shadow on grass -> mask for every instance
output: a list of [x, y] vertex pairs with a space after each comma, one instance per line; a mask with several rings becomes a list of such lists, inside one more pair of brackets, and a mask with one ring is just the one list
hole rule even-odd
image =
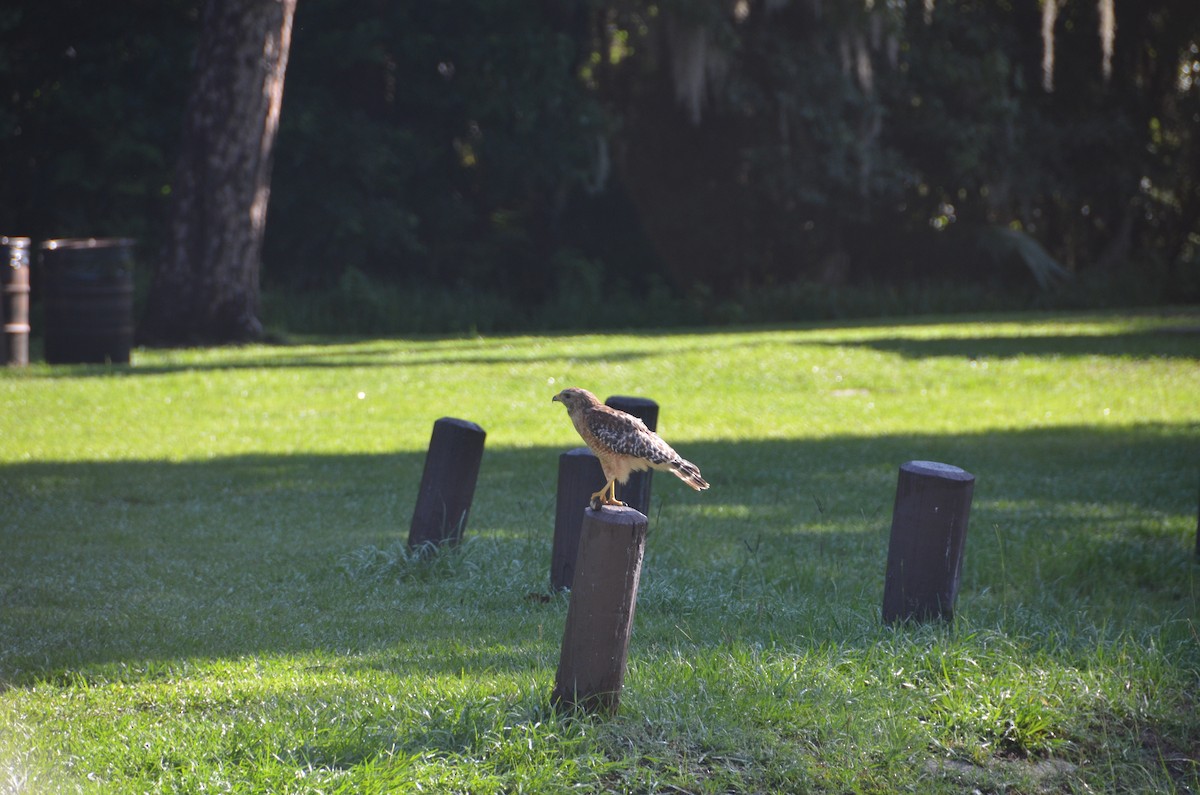
[[[611, 350], [600, 354], [515, 356], [505, 348], [504, 337], [415, 336], [410, 338], [353, 339], [342, 337], [314, 336], [245, 350], [244, 355], [226, 353], [213, 361], [138, 364], [128, 367], [85, 365], [40, 366], [37, 374], [55, 377], [117, 376], [131, 377], [188, 371], [299, 368], [387, 367], [489, 364], [525, 364], [568, 360], [583, 364], [633, 361], [657, 354], [638, 350]], [[1101, 334], [1023, 335], [1019, 334], [925, 339], [894, 337], [876, 339], [802, 342], [833, 347], [863, 347], [911, 358], [948, 357], [1004, 359], [1022, 356], [1108, 356], [1116, 358], [1200, 358], [1200, 320], [1185, 311], [1171, 324], [1148, 330]], [[584, 333], [560, 332], [538, 334], [549, 341], [581, 336], [598, 337], [635, 335], [640, 337], [697, 336], [686, 348], [699, 351], [711, 349], [713, 336], [739, 333], [850, 331], [860, 329], [867, 333], [878, 327], [919, 329], [963, 320], [941, 317], [913, 319], [882, 319], [806, 325], [646, 329]], [[1026, 315], [989, 317], [996, 322], [1045, 319], [1056, 323], [1098, 317], [1102, 323], [1106, 316]], [[758, 339], [726, 343], [738, 348], [751, 348], [774, 343]], [[34, 362], [40, 358], [40, 342], [35, 341], [31, 354]], [[405, 345], [409, 342], [421, 352], [408, 358]]]
[[[453, 675], [472, 670], [516, 671], [542, 667], [556, 652], [565, 601], [529, 598], [547, 590], [558, 448], [486, 450], [464, 547], [419, 564], [402, 555], [424, 455], [250, 456], [174, 464], [155, 462], [30, 463], [0, 466], [5, 505], [0, 541], [0, 683], [21, 687], [45, 677], [85, 675], [93, 666], [148, 666], [259, 655], [316, 653], [366, 655], [379, 666]], [[1018, 599], [1052, 597], [1055, 603], [1142, 599], [1155, 610], [1195, 612], [1191, 550], [1196, 507], [1198, 426], [1144, 425], [1111, 429], [1073, 427], [987, 433], [689, 443], [679, 449], [700, 465], [713, 488], [697, 495], [665, 474], [655, 476], [645, 583], [658, 581], [639, 610], [639, 621], [675, 623], [671, 610], [691, 611], [684, 589], [697, 589], [696, 605], [726, 598], [736, 609], [750, 580], [788, 599], [848, 599], [859, 612], [872, 612], [882, 579], [897, 467], [907, 459], [932, 459], [961, 466], [977, 476], [964, 579], [964, 595], [1005, 587]], [[739, 637], [807, 636], [785, 616], [760, 622], [735, 611], [727, 616]], [[699, 642], [718, 642], [728, 627], [711, 627]]]
[[260, 355], [222, 356], [219, 361], [191, 361], [175, 363], [138, 363], [139, 357], [134, 353], [134, 365], [37, 365], [35, 371], [38, 376], [57, 378], [106, 377], [142, 377], [184, 372], [291, 369], [337, 369], [375, 367], [422, 367], [484, 365], [512, 365], [570, 361], [586, 365], [630, 362], [652, 355], [641, 351], [615, 351], [592, 355], [516, 356], [506, 353], [498, 346], [475, 345], [479, 352], [437, 349], [407, 358], [402, 341], [382, 343], [349, 343], [344, 341], [315, 343], [321, 346], [317, 351], [305, 344], [294, 349], [287, 346], [268, 349]]
[[943, 357], [978, 359], [1002, 359], [1022, 357], [1074, 357], [1097, 356], [1142, 360], [1156, 358], [1200, 359], [1200, 327], [1181, 327], [1098, 335], [1006, 335], [923, 339], [899, 337], [842, 342], [822, 343], [837, 347], [863, 347], [912, 359]]

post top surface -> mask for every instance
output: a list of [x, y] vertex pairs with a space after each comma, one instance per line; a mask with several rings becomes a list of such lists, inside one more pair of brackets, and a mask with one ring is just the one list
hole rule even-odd
[[443, 424], [452, 425], [469, 430], [484, 433], [482, 427], [475, 423], [470, 421], [451, 417], [442, 417], [435, 421], [435, 425], [439, 425]]
[[589, 507], [585, 509], [585, 517], [593, 520], [612, 524], [633, 525], [644, 525], [648, 523], [648, 518], [636, 509], [626, 506], [602, 506], [600, 510], [593, 510]]
[[652, 399], [642, 397], [618, 395], [613, 395], [606, 398], [605, 403], [611, 406], [614, 402], [625, 405], [652, 406], [657, 407], [658, 404]]
[[917, 474], [938, 477], [945, 479], [963, 481], [974, 480], [974, 476], [959, 467], [938, 462], [919, 460], [913, 460], [902, 465], [901, 469]]
[[588, 456], [595, 457], [591, 450], [585, 446], [573, 448], [562, 453], [563, 456]]

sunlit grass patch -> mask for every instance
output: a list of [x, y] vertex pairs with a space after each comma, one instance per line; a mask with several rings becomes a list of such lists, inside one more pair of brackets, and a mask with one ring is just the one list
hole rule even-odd
[[[0, 373], [0, 792], [260, 791], [264, 792], [515, 791], [741, 792], [1186, 791], [1199, 787], [1200, 565], [1194, 559], [1200, 447], [1200, 336], [1169, 330], [1198, 320], [1185, 312], [1164, 315], [1042, 316], [711, 332], [405, 340], [314, 340], [222, 350], [138, 351], [131, 369], [38, 366]], [[568, 598], [548, 591], [557, 455], [580, 442], [551, 395], [572, 383], [600, 393], [652, 396], [661, 406], [659, 429], [714, 485], [701, 495], [657, 474], [626, 688], [613, 719], [558, 715], [549, 704]], [[897, 466], [916, 457], [958, 464], [977, 477], [955, 624], [885, 628], [879, 612]], [[489, 434], [463, 545], [424, 556], [405, 546], [431, 424], [444, 415], [477, 421]]]

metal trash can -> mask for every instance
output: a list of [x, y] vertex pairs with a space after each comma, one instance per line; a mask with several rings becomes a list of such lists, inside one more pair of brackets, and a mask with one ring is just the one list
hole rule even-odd
[[51, 239], [40, 245], [40, 283], [44, 312], [44, 353], [47, 363], [102, 363], [129, 364], [133, 339], [133, 252], [135, 241], [124, 238]]
[[0, 310], [0, 322], [3, 326], [3, 340], [0, 346], [0, 362], [13, 366], [28, 365], [30, 324], [29, 317], [30, 283], [30, 237], [0, 237]]

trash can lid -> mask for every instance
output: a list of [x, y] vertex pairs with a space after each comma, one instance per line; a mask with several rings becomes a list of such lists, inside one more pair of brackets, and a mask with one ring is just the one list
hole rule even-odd
[[40, 247], [45, 250], [53, 250], [67, 248], [72, 249], [117, 247], [134, 245], [136, 241], [131, 238], [65, 238], [48, 240], [41, 243]]

